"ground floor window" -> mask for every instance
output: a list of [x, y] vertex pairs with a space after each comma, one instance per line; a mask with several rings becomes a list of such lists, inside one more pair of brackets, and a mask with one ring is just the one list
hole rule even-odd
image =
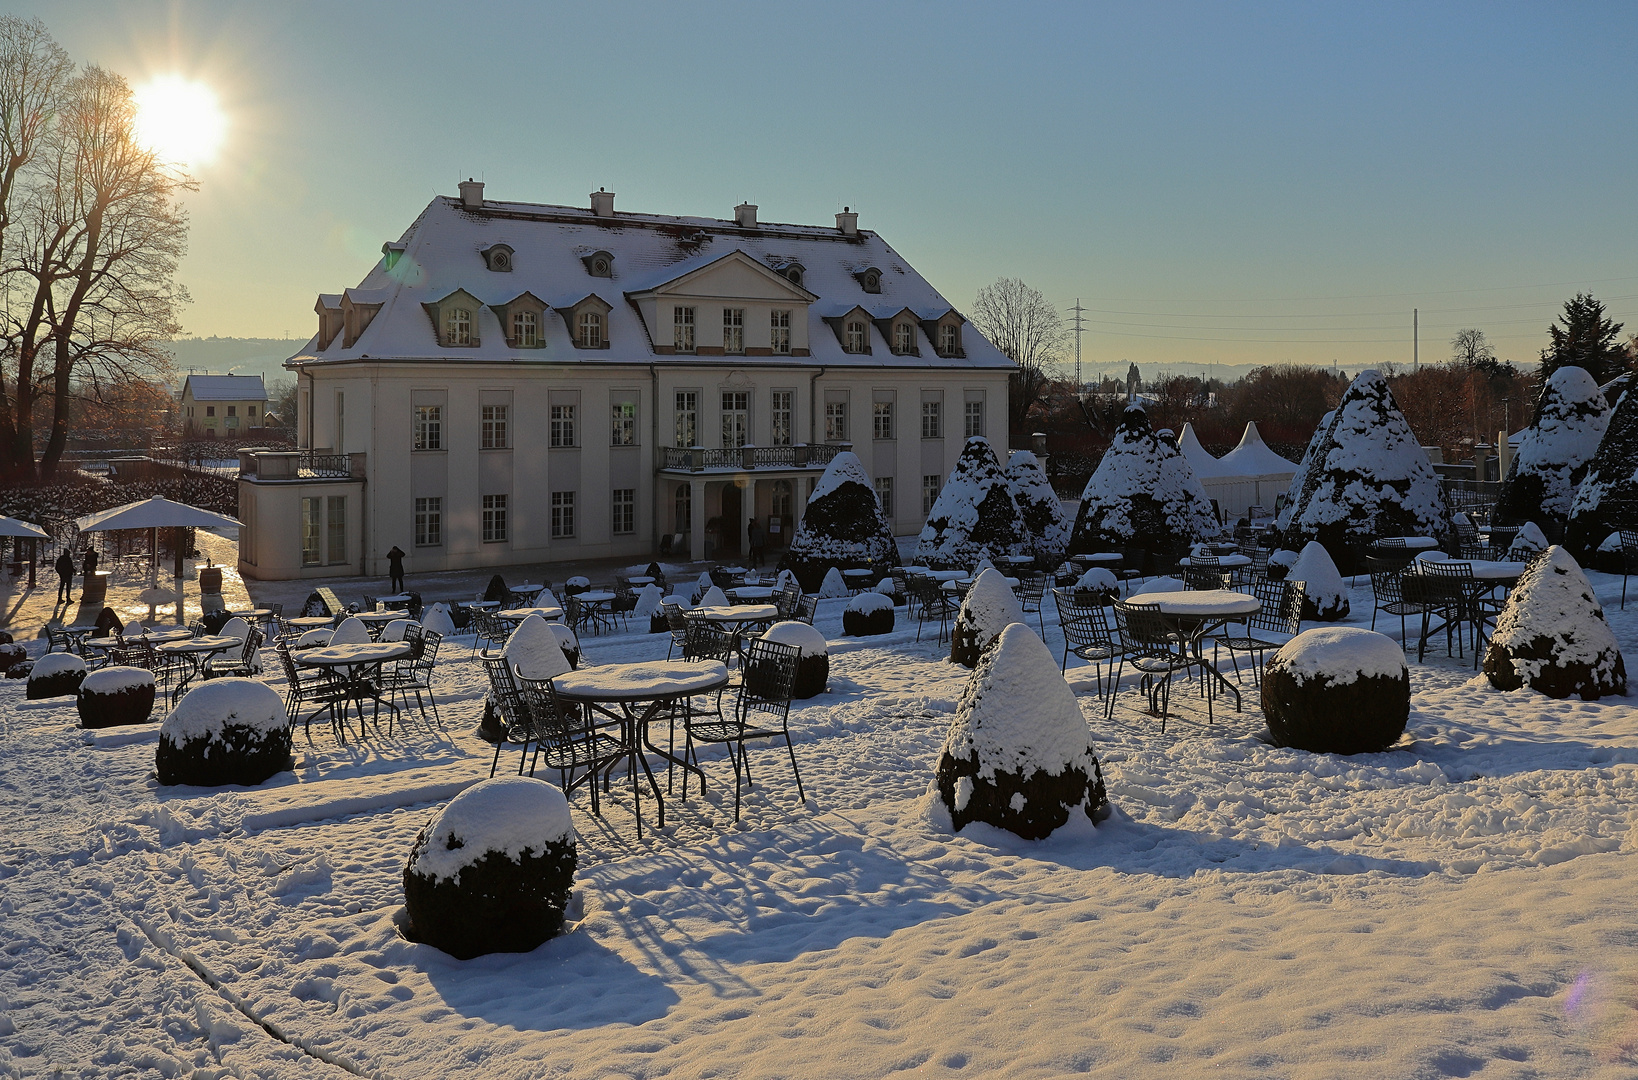
[[503, 542], [508, 539], [508, 495], [487, 495], [482, 497], [482, 537], [484, 543]]
[[893, 499], [893, 477], [877, 477], [874, 482], [876, 493], [884, 516], [889, 519], [894, 518]]
[[937, 498], [942, 485], [941, 477], [937, 474], [923, 476], [923, 515], [930, 513]]
[[322, 498], [302, 498], [302, 565], [307, 566], [322, 565]]
[[682, 484], [677, 487], [674, 500], [675, 506], [675, 532], [686, 533], [691, 530], [692, 506], [692, 489], [690, 484]]
[[635, 533], [635, 489], [613, 489], [612, 516], [612, 531], [614, 535], [629, 535]]
[[551, 538], [556, 539], [571, 538], [575, 536], [575, 492], [551, 492]]
[[792, 516], [793, 489], [790, 480], [777, 480], [773, 482], [771, 508], [772, 514], [776, 517], [788, 518]]
[[328, 563], [332, 565], [347, 563], [346, 496], [330, 496], [327, 500]]
[[327, 497], [305, 497], [301, 500], [302, 562], [303, 566], [336, 565], [347, 562], [346, 496], [331, 496]]
[[421, 497], [415, 499], [415, 546], [420, 547], [440, 546], [442, 542], [441, 533], [442, 497]]

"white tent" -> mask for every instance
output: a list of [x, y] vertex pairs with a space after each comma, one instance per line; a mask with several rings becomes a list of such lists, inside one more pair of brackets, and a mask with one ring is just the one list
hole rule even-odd
[[1224, 471], [1221, 460], [1209, 453], [1199, 441], [1191, 423], [1186, 423], [1180, 436], [1177, 441], [1177, 447], [1188, 462], [1196, 477], [1204, 482], [1209, 478], [1228, 474]]
[[[1245, 515], [1251, 506], [1260, 505], [1272, 511], [1275, 496], [1285, 491], [1296, 471], [1297, 465], [1273, 451], [1263, 442], [1255, 422], [1248, 423], [1238, 445], [1221, 459], [1211, 458], [1201, 446], [1199, 452], [1211, 462], [1211, 472], [1202, 475], [1202, 483], [1223, 514], [1230, 519]], [[1191, 429], [1185, 428], [1185, 437], [1199, 447]]]

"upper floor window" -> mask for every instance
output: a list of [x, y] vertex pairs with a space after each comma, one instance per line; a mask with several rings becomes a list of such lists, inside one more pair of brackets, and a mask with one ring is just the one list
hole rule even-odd
[[941, 401], [923, 401], [921, 407], [921, 417], [922, 437], [933, 439], [942, 438], [942, 418]]
[[604, 340], [603, 314], [596, 311], [585, 311], [580, 314], [578, 321], [577, 340], [581, 348], [602, 348]]
[[481, 407], [481, 449], [498, 449], [508, 447], [508, 417], [509, 407], [505, 405], [486, 405]]
[[902, 355], [912, 353], [916, 347], [915, 325], [910, 322], [899, 322], [894, 325], [894, 339], [893, 348], [894, 352]]
[[415, 406], [414, 450], [442, 450], [442, 437], [441, 406], [437, 405]]
[[226, 407], [227, 411], [227, 415], [231, 417], [236, 415], [236, 406], [230, 405]]
[[744, 309], [734, 308], [723, 308], [723, 349], [726, 354], [744, 353]]
[[675, 445], [680, 448], [686, 448], [698, 445], [698, 391], [676, 391], [674, 398], [674, 429]]
[[575, 435], [575, 406], [571, 404], [551, 405], [549, 413], [549, 446], [555, 448], [571, 448], [576, 446]]
[[722, 393], [722, 447], [727, 448], [738, 448], [743, 446], [749, 441], [748, 392], [738, 391], [727, 391]]
[[777, 355], [788, 355], [791, 351], [790, 318], [791, 312], [787, 310], [776, 310], [771, 313], [771, 352]]
[[519, 311], [512, 314], [512, 335], [514, 347], [533, 348], [539, 345], [539, 321], [537, 313], [530, 311]]
[[611, 446], [636, 446], [636, 403], [626, 402], [612, 404]]
[[895, 516], [894, 507], [893, 477], [877, 477], [874, 482], [875, 490], [881, 510], [884, 516], [891, 519]]
[[677, 353], [692, 353], [696, 350], [695, 331], [695, 308], [678, 306], [674, 308], [674, 348]]
[[215, 406], [206, 406], [206, 413], [207, 417], [213, 417], [216, 415]]
[[984, 403], [980, 401], [969, 401], [964, 403], [965, 437], [984, 436]]
[[873, 403], [873, 437], [878, 440], [890, 440], [894, 438], [893, 429], [893, 404], [889, 402], [878, 401]]
[[452, 346], [467, 346], [472, 344], [472, 315], [469, 309], [458, 307], [449, 310], [446, 315], [445, 325], [446, 335], [446, 344]]
[[435, 546], [441, 545], [441, 523], [442, 497], [420, 497], [415, 499], [414, 542], [416, 547]]
[[504, 494], [482, 496], [481, 519], [482, 541], [486, 543], [505, 542], [508, 538], [509, 531], [508, 512], [508, 496]]
[[946, 323], [939, 326], [939, 339], [938, 350], [942, 356], [954, 356], [960, 352], [960, 327], [952, 323]]
[[794, 408], [794, 390], [772, 390], [771, 395], [771, 445], [791, 445]]
[[866, 351], [867, 343], [867, 324], [862, 321], [849, 321], [845, 326], [845, 351], [849, 353], [862, 353]]
[[550, 496], [550, 532], [553, 539], [573, 538], [575, 534], [575, 491], [553, 491]]
[[825, 406], [825, 437], [827, 442], [844, 442], [848, 440], [847, 429], [847, 402], [827, 402]]

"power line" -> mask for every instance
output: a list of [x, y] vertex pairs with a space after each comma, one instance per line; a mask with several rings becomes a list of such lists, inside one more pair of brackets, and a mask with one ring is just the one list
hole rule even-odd
[[[1359, 299], [1385, 299], [1426, 296], [1452, 295], [1548, 288], [1577, 287], [1623, 281], [1638, 281], [1638, 275], [1601, 279], [1586, 279], [1525, 285], [1500, 286], [1450, 290], [1419, 290], [1389, 293], [1296, 297], [1233, 298], [1170, 298], [1165, 302], [1184, 303], [1294, 303], [1316, 301]], [[1104, 297], [1102, 302], [1136, 303], [1160, 302], [1151, 297]]]
[[1075, 336], [1076, 349], [1075, 366], [1075, 378], [1076, 394], [1081, 393], [1083, 388], [1081, 364], [1081, 355], [1082, 335], [1085, 330], [1085, 321], [1083, 314], [1086, 309], [1082, 306], [1078, 297], [1076, 303], [1070, 310], [1075, 312], [1071, 320], [1072, 329]]

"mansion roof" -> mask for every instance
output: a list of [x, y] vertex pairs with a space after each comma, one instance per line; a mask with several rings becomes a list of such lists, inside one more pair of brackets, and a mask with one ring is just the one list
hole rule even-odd
[[209, 375], [191, 374], [186, 377], [183, 388], [179, 396], [188, 397], [195, 401], [268, 401], [262, 375]]
[[[965, 322], [953, 306], [876, 233], [865, 230], [774, 224], [735, 221], [593, 210], [584, 208], [481, 200], [481, 205], [446, 196], [435, 197], [356, 288], [319, 296], [320, 331], [286, 364], [301, 365], [349, 361], [438, 360], [469, 362], [701, 363], [701, 355], [673, 355], [670, 309], [655, 306], [667, 292], [786, 307], [805, 321], [807, 356], [739, 354], [704, 358], [741, 366], [808, 364], [841, 367], [877, 367], [1007, 369], [1013, 364], [972, 326], [962, 326], [955, 355], [931, 339], [944, 325]], [[437, 313], [457, 295], [464, 310], [473, 307], [469, 345], [446, 344]], [[509, 309], [539, 311], [539, 348], [515, 348], [502, 321]], [[576, 348], [572, 315], [593, 308], [606, 313], [605, 348]], [[869, 351], [847, 348], [842, 323], [855, 327], [863, 311]], [[903, 329], [892, 320], [913, 322], [913, 350], [886, 339]]]

